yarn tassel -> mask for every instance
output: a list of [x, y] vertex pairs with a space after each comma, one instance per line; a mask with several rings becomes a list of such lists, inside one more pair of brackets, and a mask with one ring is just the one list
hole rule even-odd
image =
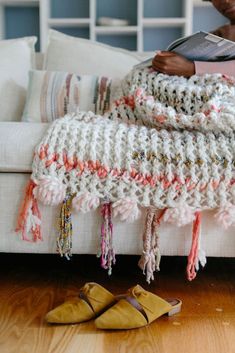
[[205, 266], [207, 262], [206, 255], [205, 251], [202, 249], [201, 248], [201, 226], [200, 229], [199, 233], [198, 248], [198, 255], [197, 260], [195, 266], [197, 272], [199, 270], [199, 266], [200, 264], [203, 268]]
[[[22, 239], [28, 241], [33, 241], [42, 240], [41, 227], [41, 215], [38, 206], [37, 201], [33, 195], [33, 191], [36, 185], [31, 179], [27, 184], [25, 192], [25, 196], [20, 209], [17, 221], [16, 232], [22, 232]], [[33, 239], [29, 239], [27, 235], [30, 231], [33, 236]]]
[[196, 268], [198, 267], [198, 263], [199, 245], [200, 230], [201, 224], [201, 214], [198, 210], [195, 213], [195, 219], [193, 223], [192, 239], [192, 243], [190, 253], [188, 257], [187, 272], [187, 277], [189, 281], [192, 281], [196, 276]]
[[67, 195], [63, 201], [61, 208], [59, 222], [59, 235], [57, 239], [57, 249], [61, 256], [64, 256], [69, 260], [72, 255], [72, 215], [71, 217], [72, 201], [74, 196], [68, 195]]
[[154, 280], [154, 272], [160, 270], [159, 266], [161, 258], [160, 250], [158, 244], [158, 232], [161, 221], [165, 212], [165, 209], [161, 211], [159, 215], [157, 215], [155, 210], [149, 208], [147, 212], [145, 227], [143, 235], [143, 252], [138, 264], [141, 269], [142, 269], [144, 274], [146, 274], [146, 280], [149, 284], [151, 280]]
[[103, 220], [101, 227], [101, 246], [100, 253], [97, 257], [101, 257], [101, 267], [105, 269], [108, 269], [108, 274], [111, 275], [112, 271], [112, 264], [115, 264], [116, 261], [113, 246], [113, 234], [112, 213], [112, 207], [111, 203], [104, 203], [101, 208], [101, 213]]

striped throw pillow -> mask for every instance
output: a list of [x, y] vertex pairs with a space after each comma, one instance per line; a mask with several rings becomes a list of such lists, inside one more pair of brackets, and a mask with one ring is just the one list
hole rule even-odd
[[58, 118], [62, 117], [68, 113], [75, 113], [79, 111], [90, 111], [102, 115], [110, 109], [110, 106], [113, 101], [119, 95], [121, 87], [119, 79], [114, 79], [92, 75], [79, 75], [62, 72], [44, 71], [32, 70], [29, 74], [29, 81], [27, 93], [27, 98], [24, 110], [22, 121], [33, 122], [51, 122]]

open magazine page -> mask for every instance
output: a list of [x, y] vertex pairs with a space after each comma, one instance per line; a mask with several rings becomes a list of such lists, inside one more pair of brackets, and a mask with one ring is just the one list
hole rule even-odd
[[182, 55], [190, 60], [207, 61], [222, 61], [230, 59], [235, 57], [235, 42], [230, 41], [209, 33], [205, 32], [197, 32], [192, 36], [187, 39], [180, 44], [176, 46], [169, 46], [168, 50], [172, 50], [177, 53]]
[[135, 68], [139, 68], [139, 69], [147, 67], [150, 67], [152, 64], [153, 57], [149, 58], [134, 66]]
[[170, 44], [166, 49], [168, 51], [172, 51], [183, 43], [190, 40], [190, 38], [196, 35], [197, 35], [198, 32], [195, 33], [195, 34], [188, 36], [179, 38], [172, 42]]
[[[186, 37], [180, 38], [171, 43], [166, 50], [175, 52], [182, 55], [188, 59], [194, 61], [194, 60], [201, 61], [222, 61], [229, 60], [235, 58], [235, 42], [228, 40], [222, 38], [210, 33], [201, 31]], [[137, 68], [142, 68], [146, 67], [151, 66], [153, 57], [148, 59], [135, 66]]]

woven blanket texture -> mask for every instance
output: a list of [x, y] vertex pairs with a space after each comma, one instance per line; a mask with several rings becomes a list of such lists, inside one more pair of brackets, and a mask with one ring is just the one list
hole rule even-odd
[[213, 74], [195, 75], [188, 79], [176, 76], [170, 76], [163, 74], [158, 74], [150, 69], [131, 71], [122, 82], [123, 96], [116, 103], [116, 108], [111, 113], [111, 117], [117, 117], [137, 123], [144, 124], [149, 127], [183, 129], [191, 129], [203, 132], [211, 131], [216, 132], [230, 132], [235, 130], [235, 123], [234, 119], [235, 107], [234, 103], [235, 99], [235, 78], [219, 74]]
[[142, 208], [148, 209], [143, 237], [143, 252], [139, 265], [145, 273], [148, 283], [153, 277], [154, 271], [159, 270], [160, 252], [158, 241], [160, 224], [165, 221], [182, 226], [192, 221], [192, 245], [188, 259], [187, 273], [189, 281], [195, 277], [200, 264], [204, 266], [206, 262], [204, 251], [200, 249], [201, 223], [201, 211], [207, 209], [216, 209], [216, 218], [226, 228], [235, 223], [235, 100], [234, 79], [220, 74], [194, 76], [189, 79], [180, 77], [157, 74], [150, 69], [132, 71], [122, 82], [123, 95], [116, 99], [110, 111], [103, 116], [96, 115], [91, 112], [81, 112], [75, 115], [68, 115], [55, 121], [51, 126], [35, 150], [31, 179], [27, 187], [25, 197], [19, 217], [17, 229], [21, 231], [24, 239], [28, 239], [27, 233], [31, 231], [35, 240], [41, 237], [40, 223], [41, 219], [37, 201], [47, 205], [62, 205], [57, 243], [59, 252], [67, 257], [71, 256], [72, 238], [71, 210], [87, 212], [100, 206], [103, 220], [101, 231], [101, 265], [111, 273], [112, 265], [115, 261], [115, 253], [112, 245], [113, 229], [112, 216], [118, 216], [123, 220], [133, 221], [139, 217]]
[[[108, 198], [112, 203], [124, 198], [130, 198], [140, 206], [146, 207], [153, 206], [159, 209], [185, 204], [192, 207], [202, 209], [212, 209], [235, 201], [234, 170], [235, 135], [231, 132], [229, 136], [222, 134], [216, 136], [212, 133], [203, 134], [198, 132], [157, 130], [141, 126], [129, 125], [115, 121], [108, 120], [87, 114], [80, 113], [78, 116], [59, 119], [53, 124], [35, 152], [32, 178], [38, 186], [35, 193], [39, 199], [41, 194], [40, 187], [40, 180], [55, 179], [66, 193], [67, 189], [72, 194], [89, 192], [94, 197], [101, 199]], [[51, 205], [55, 204], [52, 196], [45, 202]]]

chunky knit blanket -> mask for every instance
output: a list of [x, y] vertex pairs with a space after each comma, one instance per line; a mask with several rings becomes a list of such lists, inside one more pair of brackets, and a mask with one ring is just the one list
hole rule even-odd
[[154, 271], [159, 270], [160, 254], [158, 243], [159, 229], [161, 222], [168, 222], [182, 226], [192, 221], [192, 246], [188, 257], [187, 274], [189, 280], [194, 279], [200, 264], [204, 266], [206, 262], [205, 254], [200, 247], [200, 235], [201, 211], [207, 209], [215, 209], [216, 218], [225, 228], [235, 223], [235, 91], [233, 78], [220, 75], [212, 75], [194, 76], [189, 79], [159, 74], [148, 69], [132, 71], [122, 82], [122, 94], [113, 103], [112, 109], [103, 116], [95, 115], [91, 112], [81, 112], [75, 115], [69, 115], [57, 120], [52, 124], [35, 151], [33, 163], [33, 170], [19, 216], [17, 229], [21, 231], [24, 239], [28, 239], [27, 233], [32, 232], [34, 239], [41, 239], [39, 202], [50, 206], [61, 205], [60, 220], [57, 243], [60, 255], [71, 256], [72, 234], [71, 211], [86, 212], [100, 207], [103, 220], [101, 230], [101, 265], [111, 273], [112, 265], [115, 261], [115, 255], [112, 243], [113, 231], [112, 216], [119, 216], [122, 220], [133, 221], [138, 218], [142, 209], [147, 208], [146, 222], [143, 237], [143, 253], [138, 264], [146, 274], [148, 283], [153, 277]]

